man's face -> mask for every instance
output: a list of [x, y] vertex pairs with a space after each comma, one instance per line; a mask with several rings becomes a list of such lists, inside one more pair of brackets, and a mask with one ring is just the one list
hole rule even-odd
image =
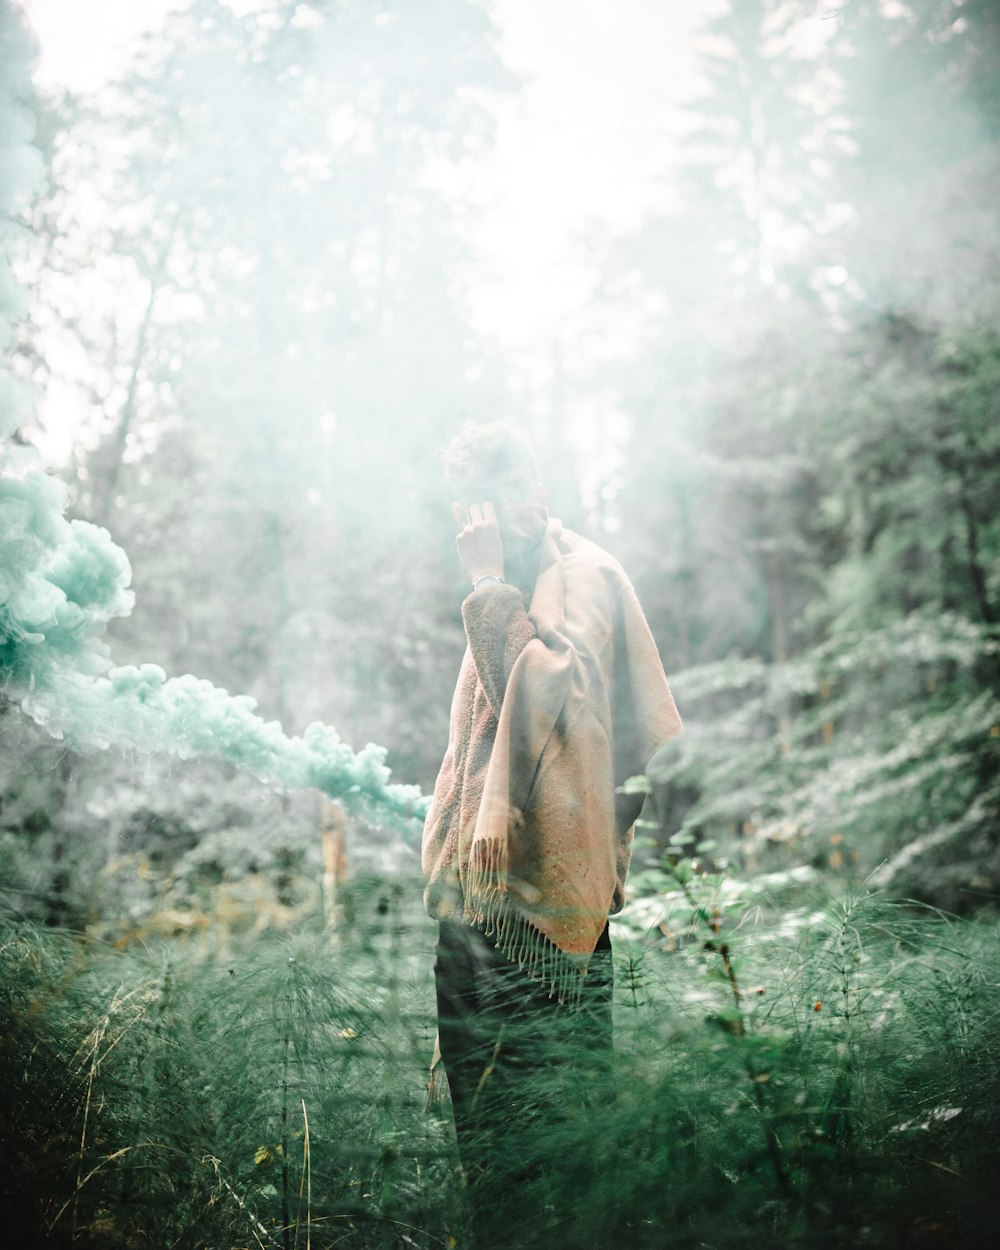
[[501, 474], [471, 479], [463, 485], [459, 503], [466, 520], [470, 504], [492, 503], [496, 512], [505, 553], [513, 558], [533, 551], [541, 541], [548, 518], [545, 489], [528, 470], [512, 470]]

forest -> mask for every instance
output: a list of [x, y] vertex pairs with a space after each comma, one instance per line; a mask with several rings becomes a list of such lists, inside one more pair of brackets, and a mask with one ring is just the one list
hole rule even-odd
[[[531, 434], [553, 514], [617, 557], [636, 588], [686, 727], [656, 771], [625, 782], [643, 800], [624, 909], [613, 917], [615, 1056], [599, 1106], [554, 1123], [544, 1150], [562, 1161], [554, 1180], [512, 1127], [508, 1163], [551, 1216], [508, 1231], [509, 1248], [990, 1247], [1000, 1232], [1000, 513], [1000, 8], [990, 0], [698, 0], [683, 19], [652, 0], [586, 5], [480, 0], [184, 0], [136, 39], [108, 79], [88, 89], [45, 80], [30, 0], [0, 0], [0, 1200], [9, 1245], [211, 1250], [472, 1250], [472, 1192], [463, 1184], [448, 1099], [427, 1082], [436, 1033], [433, 972], [436, 925], [424, 909], [420, 827], [448, 739], [467, 595], [439, 453], [467, 425], [509, 420]], [[512, 189], [511, 133], [567, 160]], [[514, 54], [527, 29], [540, 41], [533, 65]]]

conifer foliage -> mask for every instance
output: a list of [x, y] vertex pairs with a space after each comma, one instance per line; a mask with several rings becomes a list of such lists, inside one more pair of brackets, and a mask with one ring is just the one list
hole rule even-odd
[[[512, 1121], [506, 1157], [494, 1162], [521, 1177], [523, 1208], [547, 1212], [540, 1225], [512, 1229], [504, 1244], [528, 1247], [711, 1245], [887, 1246], [939, 1233], [965, 1245], [985, 1245], [994, 1218], [989, 1180], [996, 1165], [998, 1088], [997, 1007], [989, 989], [1000, 972], [1000, 949], [990, 928], [895, 904], [871, 892], [840, 900], [779, 877], [751, 885], [708, 874], [677, 856], [617, 931], [619, 970], [617, 1059], [600, 1088], [538, 1136]], [[470, 1194], [462, 1187], [446, 1103], [424, 1104], [424, 1086], [434, 1027], [430, 1009], [433, 928], [415, 911], [412, 881], [355, 883], [348, 924], [334, 941], [318, 920], [286, 939], [242, 943], [220, 957], [214, 940], [108, 947], [69, 933], [6, 924], [2, 943], [0, 1075], [5, 1224], [30, 1244], [118, 1246], [425, 1247], [467, 1243]]]

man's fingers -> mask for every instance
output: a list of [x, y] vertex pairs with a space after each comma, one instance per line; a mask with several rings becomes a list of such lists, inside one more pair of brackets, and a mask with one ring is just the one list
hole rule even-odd
[[469, 504], [469, 523], [473, 525], [488, 524], [499, 525], [494, 505], [489, 500], [478, 504]]
[[453, 515], [457, 526], [460, 532], [487, 526], [492, 526], [499, 529], [499, 524], [494, 505], [488, 501], [479, 504], [471, 503], [466, 511], [459, 503], [453, 503]]

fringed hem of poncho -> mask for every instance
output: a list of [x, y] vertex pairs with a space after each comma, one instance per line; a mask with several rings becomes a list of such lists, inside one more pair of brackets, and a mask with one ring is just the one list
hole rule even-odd
[[506, 870], [506, 849], [500, 839], [482, 839], [473, 847], [463, 916], [488, 938], [493, 939], [495, 947], [522, 970], [527, 977], [547, 987], [549, 995], [571, 1009], [579, 1007], [590, 956], [563, 951], [529, 919], [513, 900], [508, 889], [502, 883]]

